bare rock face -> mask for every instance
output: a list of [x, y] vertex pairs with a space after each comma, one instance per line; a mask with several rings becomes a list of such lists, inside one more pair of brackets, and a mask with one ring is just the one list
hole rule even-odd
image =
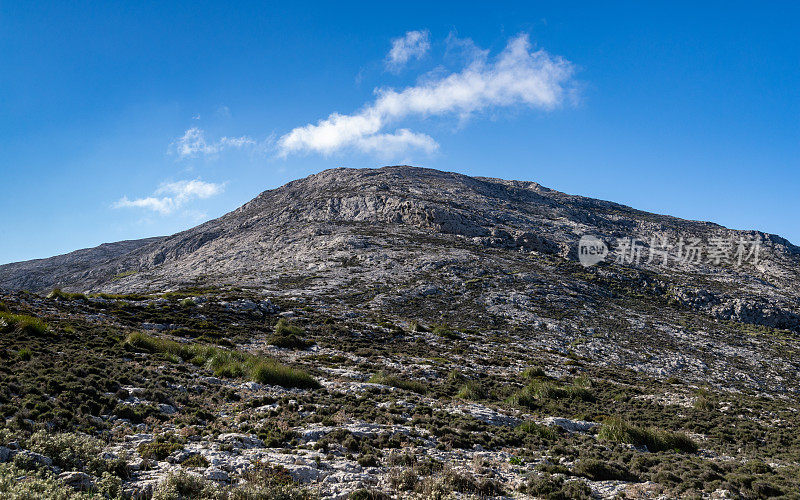
[[[510, 273], [536, 259], [544, 263], [539, 274], [528, 276], [529, 287], [549, 281], [553, 290], [563, 286], [547, 277], [547, 266], [577, 261], [577, 241], [588, 233], [610, 244], [618, 238], [633, 237], [647, 244], [656, 234], [671, 240], [722, 237], [734, 242], [743, 238], [759, 238], [762, 242], [760, 263], [741, 267], [710, 265], [706, 262], [660, 266], [645, 261], [629, 266], [637, 285], [666, 294], [672, 289], [675, 301], [682, 307], [704, 311], [714, 318], [792, 329], [798, 329], [798, 288], [800, 249], [780, 237], [752, 231], [734, 231], [712, 224], [646, 213], [614, 203], [564, 194], [533, 183], [474, 177], [414, 167], [400, 166], [377, 169], [331, 169], [265, 192], [243, 206], [219, 218], [171, 236], [109, 244], [56, 257], [0, 266], [0, 289], [45, 292], [57, 286], [70, 291], [139, 292], [170, 289], [191, 284], [222, 284], [271, 289], [277, 280], [317, 279], [316, 284], [305, 293], [334, 294], [345, 282], [357, 280], [362, 290], [381, 285], [390, 289], [374, 298], [376, 307], [406, 302], [409, 296], [403, 289], [431, 285], [417, 281], [431, 279], [432, 273], [445, 282], [467, 269], [475, 280], [492, 269]], [[496, 288], [480, 299], [494, 313], [522, 322], [535, 318], [527, 311], [538, 299], [508, 301], [508, 297], [529, 297], [548, 293], [564, 304], [574, 301], [575, 294], [554, 293], [542, 285], [531, 291]]]

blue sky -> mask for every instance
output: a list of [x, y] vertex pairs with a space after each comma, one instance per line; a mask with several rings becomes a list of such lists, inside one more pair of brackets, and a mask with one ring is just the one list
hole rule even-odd
[[649, 211], [716, 222], [738, 229], [760, 229], [800, 241], [800, 32], [796, 25], [800, 9], [789, 3], [662, 3], [574, 4], [525, 2], [488, 6], [411, 1], [401, 4], [376, 2], [315, 4], [120, 2], [0, 3], [0, 211], [0, 263], [49, 256], [105, 242], [173, 233], [232, 210], [264, 190], [333, 166], [368, 167], [404, 163], [477, 175], [532, 180], [561, 191], [616, 201]]

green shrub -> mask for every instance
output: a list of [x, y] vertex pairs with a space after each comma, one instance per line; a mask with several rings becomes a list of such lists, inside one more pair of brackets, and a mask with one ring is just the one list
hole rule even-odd
[[32, 352], [27, 348], [23, 348], [17, 352], [16, 356], [19, 360], [24, 361], [29, 361], [32, 357]]
[[537, 366], [535, 367], [529, 367], [525, 369], [522, 373], [522, 377], [529, 380], [533, 380], [539, 378], [546, 378], [547, 376], [543, 369]]
[[403, 380], [396, 376], [388, 374], [382, 371], [380, 371], [372, 376], [369, 380], [370, 383], [385, 385], [423, 394], [427, 392], [428, 389], [426, 385], [420, 382], [416, 381]]
[[142, 423], [147, 417], [160, 414], [160, 413], [155, 406], [148, 404], [137, 405], [135, 406], [127, 404], [117, 404], [112, 413], [119, 418], [129, 420], [133, 423]]
[[222, 490], [215, 484], [202, 478], [181, 471], [169, 475], [161, 482], [157, 485], [153, 493], [152, 500], [158, 500], [210, 499], [224, 499]]
[[636, 446], [646, 446], [649, 451], [654, 452], [674, 450], [689, 453], [695, 453], [698, 449], [697, 444], [684, 433], [666, 431], [651, 427], [647, 428], [638, 427], [626, 422], [619, 417], [609, 417], [603, 423], [598, 434], [599, 438], [607, 441], [627, 443]]
[[466, 473], [450, 469], [446, 469], [439, 473], [425, 478], [416, 484], [414, 490], [424, 498], [428, 499], [451, 498], [453, 492], [469, 494], [478, 498], [497, 497], [502, 495], [503, 491], [500, 485], [491, 479], [477, 478]]
[[22, 314], [16, 314], [5, 312], [0, 312], [0, 332], [15, 331], [21, 333], [33, 335], [45, 335], [49, 330], [48, 325], [44, 322], [37, 318]]
[[196, 306], [196, 303], [190, 298], [184, 298], [186, 299], [182, 299], [179, 303], [181, 307], [188, 308], [192, 308]]
[[312, 389], [320, 387], [320, 383], [307, 372], [289, 367], [270, 359], [260, 359], [254, 363], [251, 369], [251, 377], [254, 381], [265, 384], [278, 385], [285, 387], [305, 388]]
[[533, 476], [526, 485], [526, 493], [538, 498], [550, 500], [588, 500], [592, 499], [592, 494], [591, 490], [587, 484], [580, 480], [567, 481], [561, 476], [545, 475], [547, 476]]
[[89, 435], [74, 433], [51, 433], [44, 431], [38, 431], [31, 435], [27, 442], [27, 448], [32, 451], [49, 457], [53, 460], [53, 464], [65, 470], [76, 470], [88, 472], [95, 475], [101, 475], [104, 471], [120, 477], [128, 477], [127, 465], [123, 459], [117, 459], [107, 460], [100, 457], [104, 446], [103, 442]]
[[244, 473], [243, 478], [248, 482], [263, 488], [269, 488], [279, 486], [283, 486], [296, 484], [288, 469], [283, 466], [262, 461], [256, 461], [251, 468]]
[[86, 300], [86, 295], [82, 293], [77, 293], [63, 292], [60, 288], [56, 288], [47, 295], [48, 300], [49, 299], [74, 300]]
[[392, 497], [385, 493], [375, 490], [362, 488], [352, 492], [349, 496], [347, 500], [390, 500]]
[[453, 369], [448, 373], [447, 380], [448, 382], [455, 383], [461, 382], [465, 380], [467, 378], [457, 369]]
[[456, 340], [460, 338], [460, 335], [455, 331], [445, 325], [438, 325], [434, 327], [433, 332], [434, 334], [447, 339], [452, 340]]
[[410, 324], [410, 329], [412, 332], [419, 333], [424, 333], [430, 331], [425, 326], [420, 323], [416, 321], [412, 321]]
[[576, 462], [573, 468], [573, 474], [585, 477], [594, 481], [614, 480], [629, 481], [635, 481], [637, 478], [623, 465], [612, 462], [607, 462], [596, 459], [581, 459]]
[[155, 337], [140, 332], [136, 332], [129, 335], [124, 344], [133, 349], [176, 356], [198, 366], [206, 366], [214, 372], [215, 376], [233, 378], [247, 378], [260, 383], [300, 388], [319, 388], [319, 384], [311, 375], [304, 371], [286, 366], [272, 359], [243, 352], [214, 346], [195, 343], [181, 343]]
[[43, 498], [57, 500], [70, 500], [79, 498], [79, 496], [67, 486], [55, 479], [53, 475], [42, 472], [34, 473], [19, 468], [9, 463], [1, 463], [0, 468], [0, 491], [4, 500], [33, 500]]
[[305, 331], [301, 328], [291, 324], [282, 318], [276, 325], [274, 335], [268, 341], [269, 344], [277, 347], [293, 349], [305, 349], [313, 344], [301, 338]]
[[125, 271], [120, 273], [116, 275], [112, 278], [112, 281], [117, 281], [128, 276], [130, 276], [135, 274], [139, 271], [132, 270], [128, 270], [130, 271]]
[[185, 467], [204, 467], [202, 468], [208, 467], [209, 463], [207, 459], [203, 455], [199, 454], [193, 454], [181, 462], [181, 465]]
[[486, 391], [479, 382], [475, 381], [468, 381], [461, 387], [456, 395], [457, 398], [469, 400], [476, 400], [485, 399], [487, 395]]
[[295, 325], [291, 325], [286, 319], [282, 318], [276, 323], [275, 329], [275, 335], [290, 335], [301, 336], [306, 332], [300, 327]]
[[170, 454], [183, 448], [183, 444], [173, 436], [157, 436], [154, 440], [148, 443], [140, 444], [137, 450], [142, 458], [148, 460], [155, 460], [162, 461], [167, 458]]
[[517, 428], [517, 430], [525, 434], [534, 435], [546, 440], [556, 440], [559, 436], [558, 432], [551, 427], [531, 421], [527, 421], [520, 424]]
[[522, 406], [533, 406], [537, 401], [571, 399], [589, 401], [594, 400], [594, 396], [591, 390], [585, 387], [574, 385], [563, 386], [547, 380], [535, 380], [521, 390], [512, 398], [513, 402]]

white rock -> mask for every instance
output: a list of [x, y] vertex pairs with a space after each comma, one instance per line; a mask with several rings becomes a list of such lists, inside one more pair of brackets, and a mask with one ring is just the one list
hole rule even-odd
[[78, 491], [85, 491], [90, 489], [94, 483], [94, 478], [88, 474], [77, 471], [70, 471], [68, 472], [64, 472], [58, 475], [57, 479], [61, 482], [69, 486]]
[[594, 428], [598, 426], [599, 424], [595, 422], [584, 421], [555, 417], [547, 417], [541, 421], [544, 425], [561, 427], [569, 432], [580, 432], [584, 433], [589, 432]]
[[223, 482], [229, 481], [229, 475], [224, 471], [218, 468], [214, 467], [210, 467], [203, 473], [203, 477], [208, 480]]

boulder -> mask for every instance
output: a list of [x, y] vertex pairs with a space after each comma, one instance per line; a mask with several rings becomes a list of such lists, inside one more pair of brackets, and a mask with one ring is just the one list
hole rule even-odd
[[68, 471], [60, 474], [56, 477], [59, 481], [69, 486], [77, 491], [86, 491], [92, 488], [94, 484], [94, 478], [88, 474], [77, 471]]

